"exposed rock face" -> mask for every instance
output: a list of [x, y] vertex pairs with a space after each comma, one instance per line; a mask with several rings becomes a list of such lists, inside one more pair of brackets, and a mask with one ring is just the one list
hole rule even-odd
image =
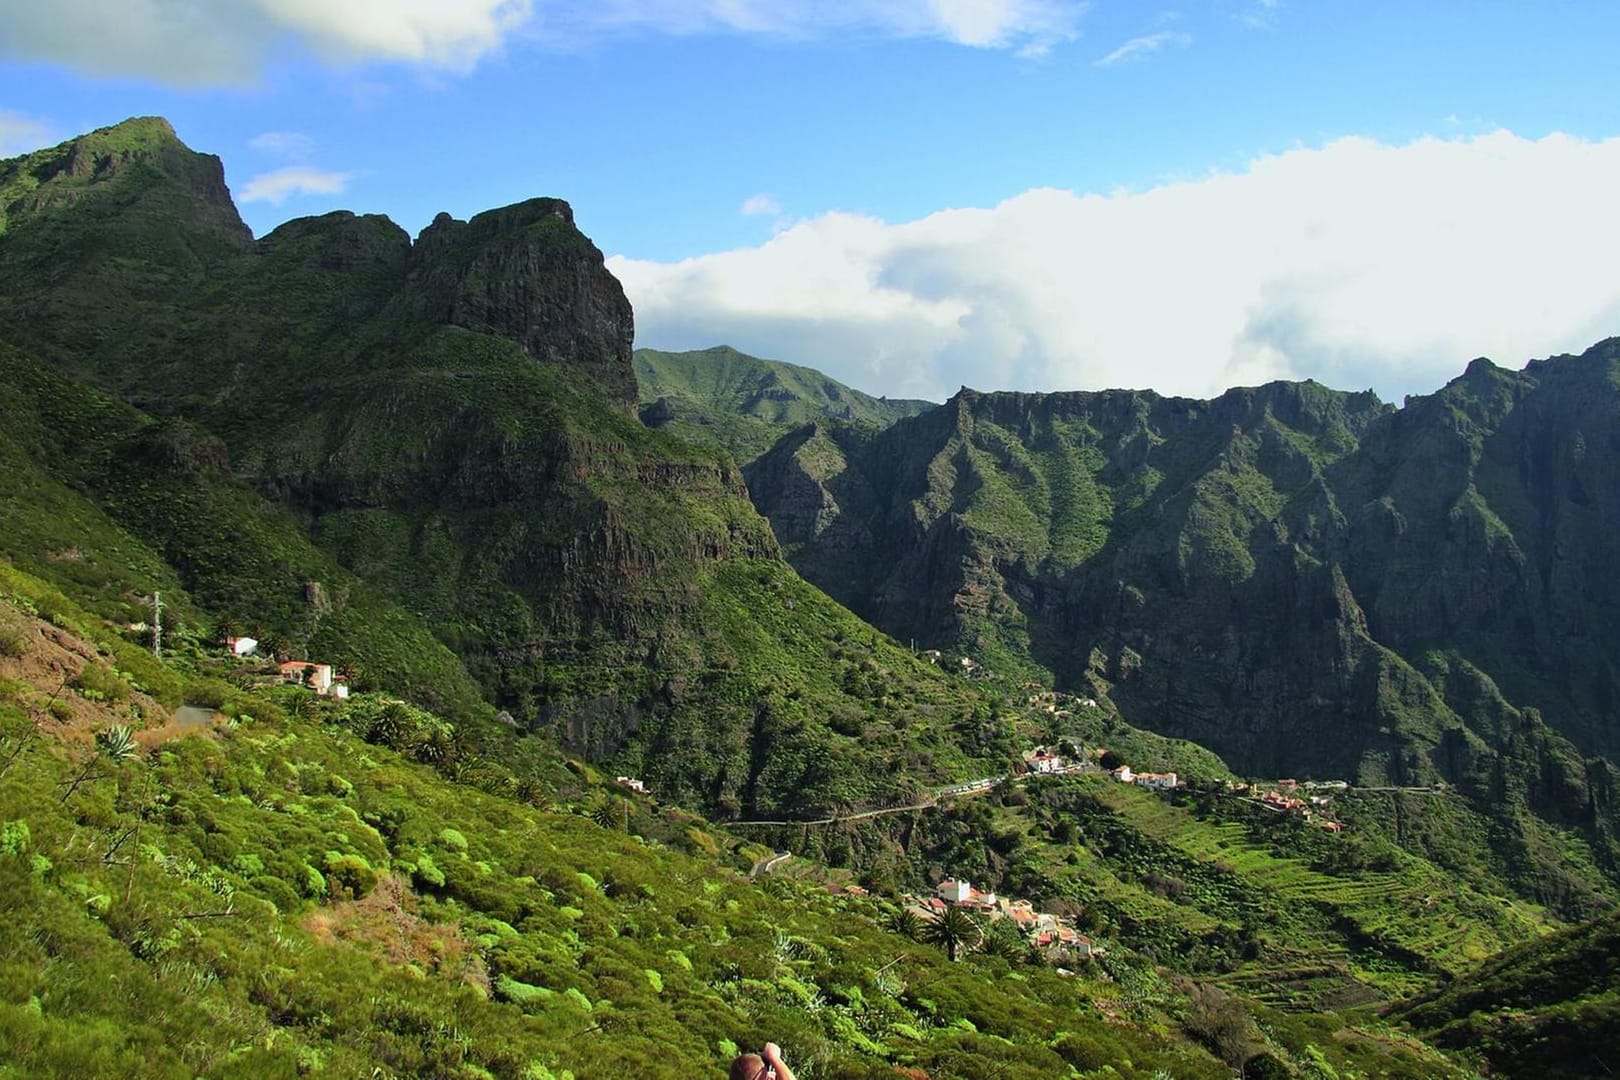
[[1620, 580], [1612, 571], [1620, 512], [1620, 342], [1609, 341], [1580, 356], [1541, 361], [1516, 374], [1479, 360], [1444, 390], [1395, 410], [1367, 394], [1340, 394], [1306, 382], [1232, 391], [1210, 402], [1163, 398], [1151, 393], [961, 394], [941, 408], [870, 437], [831, 426], [797, 431], [747, 470], [751, 492], [798, 569], [861, 614], [900, 637], [966, 649], [1006, 665], [1027, 657], [1069, 685], [1105, 690], [1131, 722], [1205, 742], [1241, 769], [1272, 775], [1301, 771], [1407, 783], [1481, 767], [1483, 746], [1507, 753], [1518, 708], [1530, 707], [1589, 754], [1620, 754]]
[[278, 257], [286, 262], [297, 261], [305, 268], [347, 273], [378, 268], [403, 276], [408, 268], [412, 250], [409, 235], [385, 216], [377, 215], [359, 216], [347, 211], [335, 211], [319, 217], [295, 219], [282, 225], [258, 243], [257, 250], [261, 255]]
[[[632, 312], [619, 285], [562, 200], [535, 199], [458, 221], [442, 214], [415, 242], [387, 217], [340, 212], [288, 222], [254, 245], [230, 201], [217, 160], [190, 152], [163, 121], [129, 121], [0, 168], [10, 214], [0, 250], [0, 334], [162, 417], [184, 417], [148, 453], [154, 463], [233, 473], [297, 512], [325, 548], [441, 630], [491, 691], [532, 720], [541, 700], [535, 685], [556, 661], [593, 662], [586, 642], [609, 640], [621, 651], [601, 664], [642, 660], [692, 613], [707, 575], [728, 560], [777, 557], [767, 524], [751, 509], [739, 471], [721, 453], [656, 441], [635, 418]], [[610, 748], [626, 733], [597, 726], [579, 745]]]
[[429, 312], [442, 312], [442, 322], [477, 332], [495, 334], [516, 341], [535, 359], [584, 368], [606, 393], [630, 407], [636, 402], [635, 376], [631, 366], [634, 318], [621, 286], [606, 270], [601, 252], [575, 228], [570, 206], [558, 199], [535, 199], [478, 215], [464, 223], [442, 214], [419, 236], [411, 276]]

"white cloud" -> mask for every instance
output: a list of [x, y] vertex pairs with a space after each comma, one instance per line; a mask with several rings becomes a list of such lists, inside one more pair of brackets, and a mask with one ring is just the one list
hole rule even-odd
[[267, 56], [289, 44], [336, 62], [399, 61], [465, 70], [515, 36], [564, 47], [607, 34], [631, 32], [678, 34], [729, 33], [783, 37], [814, 37], [837, 33], [869, 33], [877, 36], [935, 38], [967, 46], [1039, 52], [1076, 36], [1086, 4], [1077, 0], [596, 0], [592, 4], [560, 0], [116, 0], [0, 0], [0, 56], [59, 63], [90, 74], [149, 78], [176, 86], [252, 82]]
[[1088, 4], [1079, 0], [600, 0], [592, 4], [548, 4], [539, 11], [542, 34], [565, 40], [611, 32], [648, 31], [671, 34], [732, 33], [794, 38], [818, 37], [836, 32], [907, 38], [932, 38], [978, 48], [1015, 48], [1023, 52], [1041, 52], [1052, 45], [1075, 38]]
[[52, 140], [49, 127], [43, 122], [31, 116], [8, 109], [0, 109], [0, 157], [13, 156], [29, 152], [49, 144]]
[[337, 195], [345, 191], [354, 174], [322, 170], [305, 166], [289, 166], [253, 177], [243, 188], [239, 196], [241, 203], [261, 201], [279, 206], [290, 198], [311, 195]]
[[1276, 14], [1281, 6], [1280, 0], [1256, 0], [1237, 14], [1236, 19], [1253, 29], [1264, 30], [1273, 28]]
[[277, 157], [299, 159], [308, 157], [313, 151], [314, 144], [309, 135], [296, 132], [271, 131], [262, 133], [250, 140], [248, 144], [250, 148], [261, 153]]
[[1184, 32], [1164, 30], [1130, 39], [1095, 62], [1096, 66], [1109, 67], [1123, 62], [1141, 59], [1168, 46], [1186, 47], [1192, 43], [1192, 36]]
[[496, 47], [531, 16], [532, 0], [149, 0], [50, 0], [0, 0], [0, 55], [55, 62], [96, 75], [138, 76], [178, 85], [243, 82], [253, 79], [265, 55], [289, 41], [336, 61], [399, 60], [465, 68]]
[[1049, 189], [1030, 190], [991, 209], [946, 210], [902, 225], [839, 212], [796, 223], [762, 245], [667, 264], [615, 256], [610, 263], [635, 305], [640, 343], [684, 349], [725, 342], [755, 353], [812, 365], [869, 392], [941, 399], [963, 383], [983, 389], [1142, 387], [1206, 397], [1234, 385], [1308, 376], [1345, 389], [1375, 388], [1386, 397], [1433, 390], [1478, 354], [1516, 365], [1533, 356], [1579, 349], [1620, 330], [1620, 285], [1608, 254], [1620, 246], [1620, 215], [1613, 214], [1613, 192], [1620, 189], [1620, 138], [1592, 142], [1558, 134], [1534, 141], [1500, 131], [1480, 137], [1389, 146], [1358, 137], [1258, 158], [1245, 171], [1106, 196]]
[[744, 215], [751, 216], [779, 215], [783, 212], [780, 205], [773, 196], [765, 193], [758, 193], [745, 200], [739, 208], [739, 212]]

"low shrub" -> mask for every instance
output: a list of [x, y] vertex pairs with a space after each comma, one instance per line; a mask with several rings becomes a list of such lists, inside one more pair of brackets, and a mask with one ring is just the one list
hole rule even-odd
[[101, 663], [88, 663], [80, 673], [69, 684], [88, 700], [120, 703], [128, 700], [132, 692], [130, 684], [117, 673]]
[[19, 658], [24, 654], [27, 642], [27, 636], [21, 628], [11, 625], [0, 625], [0, 657]]

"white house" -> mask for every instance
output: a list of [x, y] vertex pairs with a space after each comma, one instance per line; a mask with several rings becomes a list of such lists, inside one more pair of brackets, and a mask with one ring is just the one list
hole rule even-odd
[[1145, 773], [1137, 774], [1134, 778], [1134, 783], [1143, 787], [1156, 790], [1171, 790], [1179, 786], [1178, 775], [1173, 773]]
[[1131, 783], [1135, 775], [1128, 765], [1121, 765], [1111, 773], [1115, 779], [1123, 783]]
[[244, 637], [230, 637], [226, 639], [226, 645], [235, 656], [240, 657], [250, 656], [257, 648], [259, 643], [255, 638]]
[[280, 665], [279, 670], [284, 682], [307, 686], [320, 694], [326, 694], [333, 684], [333, 670], [331, 665], [315, 663], [303, 660], [292, 660]]
[[969, 881], [950, 879], [940, 883], [937, 888], [937, 892], [940, 898], [948, 903], [957, 904], [966, 902], [975, 891]]

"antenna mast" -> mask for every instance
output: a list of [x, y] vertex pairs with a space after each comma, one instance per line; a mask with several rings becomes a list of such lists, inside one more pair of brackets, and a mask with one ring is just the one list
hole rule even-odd
[[153, 638], [153, 651], [155, 656], [161, 657], [162, 641], [162, 610], [161, 595], [160, 591], [155, 591], [153, 601], [154, 615]]

